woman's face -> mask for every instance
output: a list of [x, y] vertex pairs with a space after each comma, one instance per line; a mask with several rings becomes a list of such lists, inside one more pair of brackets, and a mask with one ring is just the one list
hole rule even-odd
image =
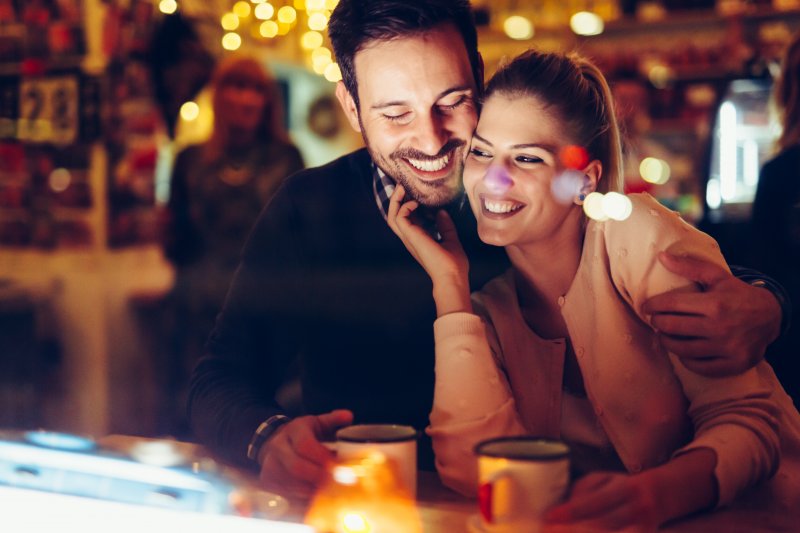
[[[478, 224], [479, 237], [485, 242], [496, 246], [521, 245], [553, 237], [560, 231], [566, 218], [571, 215], [580, 217], [580, 209], [572, 200], [558, 201], [551, 192], [551, 183], [566, 170], [560, 163], [558, 154], [563, 147], [573, 144], [568, 138], [563, 126], [538, 98], [530, 96], [512, 96], [495, 92], [485, 103], [473, 138], [464, 173], [464, 185]], [[492, 178], [486, 179], [487, 171], [494, 166], [498, 167], [489, 172], [495, 176], [505, 171], [506, 177], [499, 188]]]
[[262, 119], [266, 100], [263, 90], [254, 84], [241, 81], [235, 81], [224, 84], [219, 90], [221, 91], [220, 98], [225, 121], [232, 129], [247, 132], [254, 132]]

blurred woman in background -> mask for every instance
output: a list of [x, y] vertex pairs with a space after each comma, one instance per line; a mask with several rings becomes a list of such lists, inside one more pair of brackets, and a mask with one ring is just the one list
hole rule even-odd
[[[752, 228], [755, 251], [752, 263], [765, 273], [773, 277], [785, 287], [795, 307], [800, 303], [800, 33], [796, 33], [785, 53], [780, 73], [774, 87], [773, 97], [783, 130], [777, 142], [778, 154], [762, 167], [752, 213]], [[766, 356], [774, 368], [784, 387], [797, 405], [800, 400], [800, 374], [796, 371], [798, 358], [800, 354], [800, 324], [796, 323], [769, 348]]]
[[201, 355], [205, 341], [213, 326], [214, 319], [221, 307], [245, 240], [258, 215], [286, 177], [303, 168], [304, 164], [299, 151], [290, 141], [284, 126], [282, 98], [277, 83], [259, 62], [249, 57], [230, 57], [219, 65], [212, 79], [214, 126], [210, 139], [204, 143], [190, 146], [177, 155], [172, 176], [164, 244], [165, 256], [176, 266], [176, 278], [171, 297], [171, 321], [166, 325], [170, 347], [170, 361], [166, 362], [165, 391], [175, 408], [171, 416], [164, 429], [174, 434], [185, 431], [183, 419], [185, 392], [188, 376], [195, 360]]

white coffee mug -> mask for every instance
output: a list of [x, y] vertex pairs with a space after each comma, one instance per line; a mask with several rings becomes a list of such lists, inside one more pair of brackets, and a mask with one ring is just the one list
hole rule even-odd
[[346, 459], [361, 457], [365, 455], [377, 452], [383, 455], [395, 465], [400, 483], [411, 497], [416, 498], [417, 480], [417, 445], [418, 433], [416, 429], [410, 426], [387, 424], [363, 424], [344, 427], [336, 432], [335, 450], [339, 458]]
[[569, 485], [569, 446], [558, 440], [529, 436], [497, 438], [481, 442], [474, 448], [478, 458], [479, 480], [479, 505], [482, 524], [489, 530], [511, 526], [516, 530], [534, 531], [541, 522], [542, 517], [549, 508], [563, 500]]

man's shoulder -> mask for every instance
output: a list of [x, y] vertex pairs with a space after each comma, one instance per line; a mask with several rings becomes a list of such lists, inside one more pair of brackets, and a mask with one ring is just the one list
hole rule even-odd
[[287, 180], [287, 186], [291, 188], [299, 188], [301, 192], [309, 192], [308, 187], [318, 184], [336, 188], [346, 182], [353, 182], [357, 183], [367, 181], [371, 175], [371, 159], [366, 149], [363, 148], [344, 155], [330, 162], [323, 165], [302, 170], [296, 173]]

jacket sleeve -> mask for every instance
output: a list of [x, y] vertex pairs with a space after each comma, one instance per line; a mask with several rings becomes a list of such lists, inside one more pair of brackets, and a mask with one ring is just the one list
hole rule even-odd
[[494, 356], [499, 353], [499, 345], [490, 322], [484, 323], [479, 316], [467, 313], [453, 313], [438, 318], [434, 324], [436, 351], [434, 400], [427, 433], [431, 436], [436, 459], [436, 467], [444, 484], [465, 495], [474, 495], [478, 485], [477, 464], [473, 449], [479, 441], [501, 435], [511, 435], [525, 433], [506, 377]]
[[[674, 457], [696, 448], [709, 448], [715, 452], [717, 461], [714, 472], [718, 486], [718, 505], [727, 504], [746, 488], [772, 475], [777, 468], [780, 452], [778, 409], [772, 397], [772, 389], [755, 367], [740, 375], [722, 378], [708, 378], [687, 370], [676, 355], [670, 354], [670, 362], [689, 402], [688, 413], [694, 425], [694, 438], [690, 443], [675, 452]], [[692, 283], [666, 270], [657, 259], [657, 251], [665, 250], [679, 255], [686, 254], [711, 261], [728, 269], [716, 243], [710, 236], [693, 228], [646, 194], [634, 199], [636, 206], [630, 220], [606, 223], [606, 239], [614, 282], [621, 294], [643, 321], [649, 322], [649, 317], [642, 314], [641, 306], [649, 297], [671, 290], [699, 291]], [[620, 254], [618, 250], [626, 250], [627, 254]]]
[[283, 186], [262, 212], [243, 250], [241, 261], [232, 281], [225, 302], [206, 347], [206, 355], [200, 359], [192, 374], [188, 402], [188, 416], [193, 430], [201, 442], [225, 459], [239, 464], [253, 466], [246, 460], [246, 448], [254, 431], [263, 420], [282, 411], [275, 400], [275, 393], [285, 377], [286, 371], [298, 348], [297, 332], [300, 326], [291, 314], [281, 312], [287, 302], [303, 301], [302, 283], [287, 276], [298, 262], [299, 252], [293, 232], [296, 225], [296, 215], [288, 189]]

